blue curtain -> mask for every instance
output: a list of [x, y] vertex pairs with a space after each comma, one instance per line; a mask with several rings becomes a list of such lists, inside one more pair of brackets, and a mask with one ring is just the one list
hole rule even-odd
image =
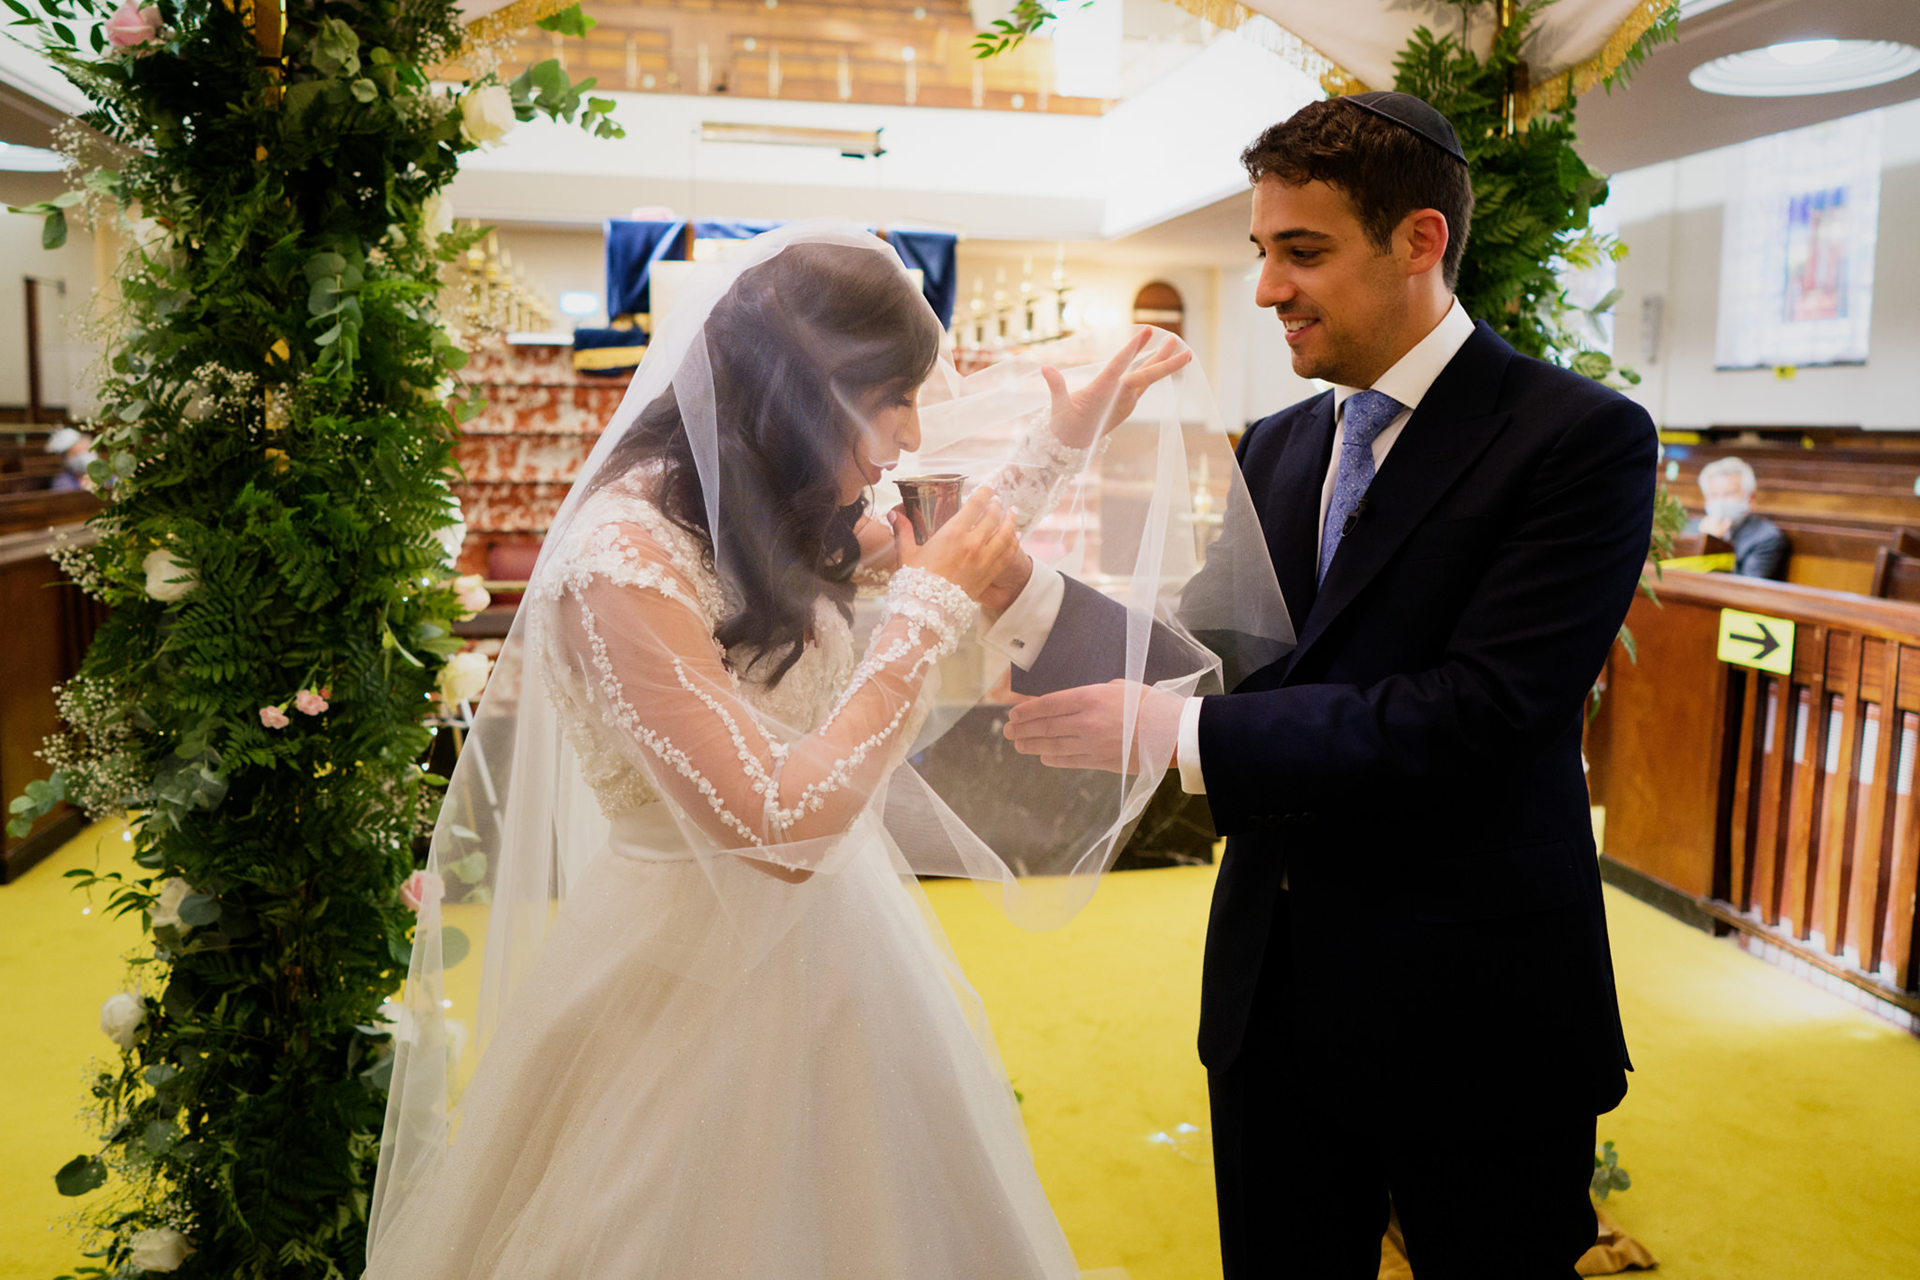
[[685, 260], [683, 239], [686, 221], [639, 221], [627, 219], [609, 219], [605, 225], [605, 250], [608, 316], [650, 313], [649, 278], [653, 263], [660, 260]]
[[[649, 275], [654, 262], [685, 260], [683, 233], [686, 221], [660, 222], [610, 218], [605, 225], [608, 315], [650, 313]], [[936, 231], [889, 231], [888, 240], [907, 267], [922, 271], [924, 296], [944, 327], [950, 326], [957, 295], [956, 236]], [[778, 220], [704, 219], [693, 222], [695, 239], [747, 239], [782, 225]]]
[[923, 294], [944, 328], [950, 327], [957, 296], [956, 236], [949, 233], [891, 230], [886, 237], [908, 268], [923, 271]]

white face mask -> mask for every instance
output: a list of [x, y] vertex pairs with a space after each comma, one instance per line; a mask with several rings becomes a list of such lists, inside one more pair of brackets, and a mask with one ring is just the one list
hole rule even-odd
[[1737, 523], [1747, 515], [1750, 508], [1748, 500], [1743, 497], [1725, 497], [1705, 500], [1705, 512], [1709, 518], [1723, 519], [1730, 523]]

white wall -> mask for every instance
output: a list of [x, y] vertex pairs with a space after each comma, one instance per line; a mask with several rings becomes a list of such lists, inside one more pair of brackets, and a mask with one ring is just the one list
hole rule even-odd
[[[41, 248], [42, 217], [0, 212], [0, 405], [25, 406], [28, 394], [23, 280], [28, 276], [65, 281], [65, 297], [45, 284], [38, 289], [42, 354], [42, 404], [70, 408], [77, 414], [89, 411], [91, 398], [76, 394], [74, 385], [92, 362], [92, 349], [80, 342], [73, 323], [90, 307], [95, 277], [92, 236], [71, 223], [68, 243], [52, 253]], [[49, 199], [65, 189], [59, 174], [0, 172], [0, 203], [22, 205]]]
[[[1714, 368], [1724, 204], [1740, 190], [1740, 149], [1733, 146], [1614, 175], [1609, 203], [1631, 254], [1618, 265], [1623, 296], [1616, 308], [1616, 359], [1639, 370], [1646, 381], [1631, 393], [1663, 428], [1690, 429], [1712, 426], [1817, 425], [1920, 430], [1920, 240], [1911, 233], [1920, 217], [1920, 100], [1885, 109], [1883, 165], [1869, 360], [1864, 366], [1806, 367], [1784, 381], [1768, 370], [1719, 371]], [[1643, 301], [1652, 295], [1664, 298], [1664, 313], [1651, 360], [1647, 349], [1654, 336], [1642, 325]]]

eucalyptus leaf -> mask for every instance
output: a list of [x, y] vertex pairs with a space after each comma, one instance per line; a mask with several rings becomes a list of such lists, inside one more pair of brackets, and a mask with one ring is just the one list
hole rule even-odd
[[451, 969], [460, 964], [470, 952], [470, 942], [464, 931], [452, 926], [443, 926], [441, 942], [442, 952], [441, 964], [443, 969]]
[[70, 1197], [79, 1196], [104, 1185], [107, 1178], [107, 1167], [97, 1156], [76, 1156], [53, 1175], [59, 1195]]
[[199, 928], [211, 925], [217, 921], [221, 914], [220, 904], [214, 897], [204, 894], [190, 894], [181, 902], [178, 912], [181, 922], [190, 927]]

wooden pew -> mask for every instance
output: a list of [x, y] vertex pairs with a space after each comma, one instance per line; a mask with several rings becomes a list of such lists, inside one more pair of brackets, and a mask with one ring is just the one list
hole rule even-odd
[[[1637, 600], [1628, 617], [1639, 647], [1637, 665], [1616, 649], [1606, 666], [1604, 699], [1587, 735], [1593, 801], [1606, 807], [1604, 868], [1609, 879], [1684, 916], [1756, 935], [1918, 1014], [1913, 933], [1916, 893], [1920, 891], [1920, 814], [1912, 784], [1920, 759], [1920, 605], [1724, 575], [1668, 571], [1660, 588], [1661, 607]], [[1791, 675], [1779, 676], [1722, 663], [1715, 654], [1722, 607], [1792, 620], [1796, 625]]]
[[[80, 522], [100, 508], [99, 500], [86, 492], [0, 494], [0, 615], [7, 618], [6, 663], [0, 674], [0, 796], [9, 802], [32, 780], [46, 779], [51, 769], [35, 755], [44, 737], [59, 728], [52, 689], [75, 672], [107, 610], [68, 582], [49, 554], [58, 532], [83, 545], [94, 533]], [[63, 805], [40, 819], [26, 838], [5, 837], [0, 849], [0, 885], [9, 882], [85, 826], [82, 814]]]

